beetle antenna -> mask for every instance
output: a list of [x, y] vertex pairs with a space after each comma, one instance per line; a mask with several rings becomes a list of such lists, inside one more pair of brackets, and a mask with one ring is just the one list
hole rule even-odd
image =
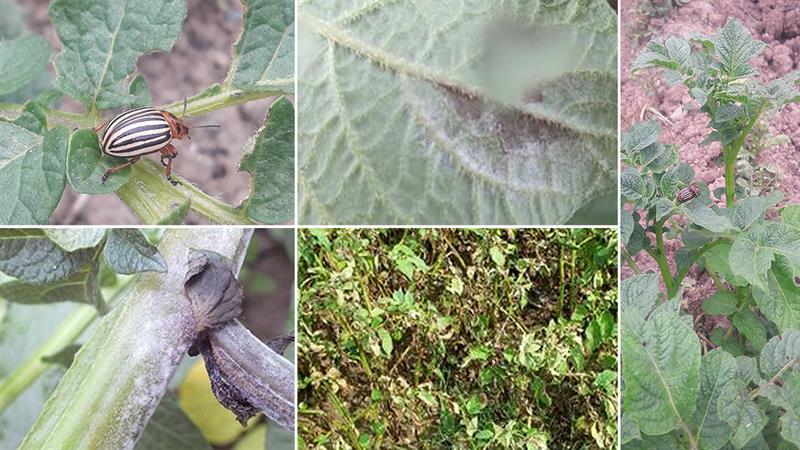
[[218, 128], [221, 126], [218, 124], [209, 124], [207, 125], [199, 125], [191, 126], [191, 128], [209, 128], [213, 127]]
[[181, 117], [182, 118], [184, 117], [187, 109], [187, 97], [184, 97], [184, 102], [183, 111]]

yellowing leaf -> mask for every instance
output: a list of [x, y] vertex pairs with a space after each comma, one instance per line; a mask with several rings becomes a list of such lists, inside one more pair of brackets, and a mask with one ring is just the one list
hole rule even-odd
[[185, 379], [178, 389], [180, 405], [192, 421], [200, 430], [207, 441], [214, 445], [226, 445], [231, 443], [245, 430], [253, 427], [258, 420], [258, 416], [251, 419], [244, 429], [236, 420], [234, 415], [220, 404], [212, 393], [209, 379], [203, 362], [200, 358], [189, 371]]

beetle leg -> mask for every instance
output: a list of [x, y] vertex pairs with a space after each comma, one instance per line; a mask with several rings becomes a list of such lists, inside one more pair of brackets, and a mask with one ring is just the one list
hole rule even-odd
[[109, 120], [106, 120], [99, 125], [93, 128], [93, 130], [96, 134], [98, 133], [108, 124]]
[[[181, 183], [175, 180], [171, 177], [172, 163], [173, 158], [177, 157], [177, 151], [173, 145], [169, 144], [162, 149], [161, 150], [161, 162], [165, 167], [164, 171], [164, 175], [169, 182], [174, 186], [176, 186]], [[165, 164], [165, 158], [167, 161]]]
[[135, 156], [137, 157], [133, 157], [123, 164], [115, 167], [110, 168], [105, 172], [101, 178], [101, 184], [104, 184], [111, 175], [125, 168], [130, 166], [139, 160], [140, 156]]

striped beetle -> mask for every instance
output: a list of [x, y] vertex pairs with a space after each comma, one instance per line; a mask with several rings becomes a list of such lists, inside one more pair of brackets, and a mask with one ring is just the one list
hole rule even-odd
[[677, 195], [677, 199], [679, 203], [684, 203], [696, 198], [700, 195], [700, 191], [696, 184], [692, 184], [687, 187], [680, 190]]
[[[164, 176], [175, 186], [180, 183], [171, 178], [172, 160], [179, 154], [171, 142], [185, 137], [190, 139], [189, 132], [190, 127], [172, 113], [148, 107], [144, 107], [123, 112], [93, 129], [96, 133], [105, 128], [101, 141], [101, 152], [106, 155], [128, 159], [127, 163], [108, 169], [102, 176], [101, 183], [105, 183], [109, 176], [137, 162], [141, 156], [157, 152], [161, 152], [161, 162], [164, 167]], [[217, 127], [220, 125], [204, 125], [191, 128]], [[186, 109], [186, 99], [184, 99], [184, 114]]]

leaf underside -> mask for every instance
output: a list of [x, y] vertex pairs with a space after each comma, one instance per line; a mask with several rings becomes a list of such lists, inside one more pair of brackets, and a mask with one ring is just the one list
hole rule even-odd
[[461, 2], [428, 2], [411, 5], [389, 2], [341, 2], [309, 1], [300, 6], [299, 84], [305, 98], [313, 98], [314, 102], [300, 102], [298, 116], [301, 123], [299, 136], [300, 218], [304, 223], [475, 223], [482, 224], [525, 223], [563, 223], [594, 198], [616, 191], [616, 84], [616, 16], [605, 1], [567, 1], [553, 6], [531, 2], [486, 0], [466, 6]]

